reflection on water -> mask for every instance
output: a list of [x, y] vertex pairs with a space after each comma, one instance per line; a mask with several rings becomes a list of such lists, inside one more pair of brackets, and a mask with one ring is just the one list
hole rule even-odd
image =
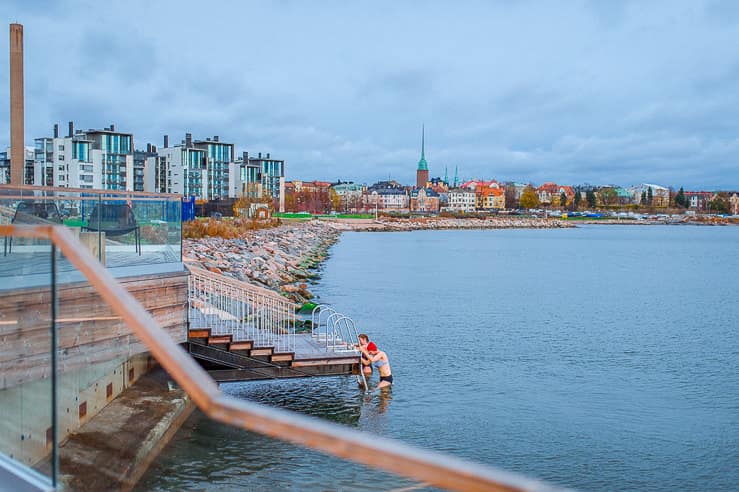
[[[135, 490], [173, 490], [177, 489], [224, 490], [235, 488], [246, 490], [271, 490], [293, 488], [300, 490], [392, 490], [396, 489], [425, 490], [413, 482], [253, 433], [216, 423], [196, 411], [153, 465]], [[338, 423], [371, 431], [368, 437], [383, 433], [387, 411], [392, 397], [391, 389], [362, 392], [353, 376], [222, 384], [222, 391], [236, 397], [323, 418]]]

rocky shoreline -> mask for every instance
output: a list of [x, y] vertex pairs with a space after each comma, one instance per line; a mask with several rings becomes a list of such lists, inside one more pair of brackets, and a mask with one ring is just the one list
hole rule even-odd
[[377, 221], [361, 220], [315, 220], [287, 223], [275, 228], [251, 230], [238, 239], [226, 239], [219, 237], [209, 237], [183, 240], [183, 260], [187, 263], [198, 263], [204, 268], [245, 282], [274, 290], [302, 305], [314, 296], [308, 289], [308, 281], [318, 276], [316, 270], [327, 256], [329, 248], [336, 242], [343, 231], [364, 231], [371, 232], [455, 229], [549, 228], [574, 227], [564, 221], [553, 219], [496, 218], [478, 219], [425, 218], [421, 219], [385, 219]]

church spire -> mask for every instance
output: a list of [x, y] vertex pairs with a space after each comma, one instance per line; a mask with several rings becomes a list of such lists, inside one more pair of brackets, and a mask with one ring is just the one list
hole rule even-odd
[[459, 166], [455, 165], [454, 183], [453, 187], [455, 187], [456, 188], [458, 184], [458, 167]]
[[447, 186], [449, 185], [448, 172], [447, 166], [445, 164], [444, 182]]
[[422, 140], [421, 157], [418, 163], [417, 171], [428, 171], [428, 166], [427, 162], [425, 158], [425, 125], [422, 125]]

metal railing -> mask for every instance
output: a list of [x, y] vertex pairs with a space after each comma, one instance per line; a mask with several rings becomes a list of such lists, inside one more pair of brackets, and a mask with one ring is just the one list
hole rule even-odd
[[22, 226], [0, 225], [0, 235], [51, 240], [53, 256], [57, 247], [75, 267], [79, 269], [114, 313], [121, 317], [178, 385], [184, 390], [205, 415], [218, 421], [393, 473], [431, 485], [452, 490], [471, 491], [555, 490], [545, 483], [440, 453], [416, 448], [391, 439], [369, 434], [316, 418], [225, 395], [202, 367], [180, 347], [128, 291], [77, 241], [69, 230], [62, 226]]
[[[337, 311], [326, 304], [320, 304], [315, 306], [311, 313], [311, 334], [314, 339], [323, 344], [327, 351], [340, 352], [357, 352], [353, 345], [358, 343], [358, 333], [355, 322], [352, 318]], [[329, 314], [326, 319], [322, 324], [322, 312]]]
[[234, 341], [253, 341], [255, 347], [273, 346], [276, 352], [290, 352], [295, 350], [295, 320], [296, 304], [274, 292], [196, 267], [189, 266], [190, 273], [189, 286], [190, 321], [192, 329], [210, 328], [213, 335], [232, 335]]

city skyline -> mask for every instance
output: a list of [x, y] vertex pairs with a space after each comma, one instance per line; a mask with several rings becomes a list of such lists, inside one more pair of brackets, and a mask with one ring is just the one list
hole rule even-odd
[[[164, 133], [176, 140], [187, 132], [205, 136], [216, 134], [251, 153], [268, 151], [286, 161], [287, 179], [351, 179], [365, 183], [389, 178], [412, 184], [420, 152], [419, 129], [426, 124], [426, 157], [432, 178], [458, 166], [461, 176], [518, 181], [631, 185], [643, 182], [698, 189], [739, 189], [739, 130], [736, 87], [739, 58], [731, 49], [739, 37], [739, 8], [727, 2], [633, 4], [585, 2], [556, 6], [535, 4], [395, 5], [304, 5], [293, 3], [246, 5], [227, 3], [217, 9], [202, 9], [196, 4], [114, 3], [103, 12], [91, 2], [10, 2], [0, 7], [8, 22], [19, 21], [25, 28], [26, 146], [36, 137], [50, 136], [53, 124], [74, 120], [80, 128], [100, 128], [111, 123], [135, 135], [136, 148], [160, 144]], [[0, 146], [9, 146], [8, 104], [0, 108]], [[7, 48], [0, 63], [8, 64]]]

